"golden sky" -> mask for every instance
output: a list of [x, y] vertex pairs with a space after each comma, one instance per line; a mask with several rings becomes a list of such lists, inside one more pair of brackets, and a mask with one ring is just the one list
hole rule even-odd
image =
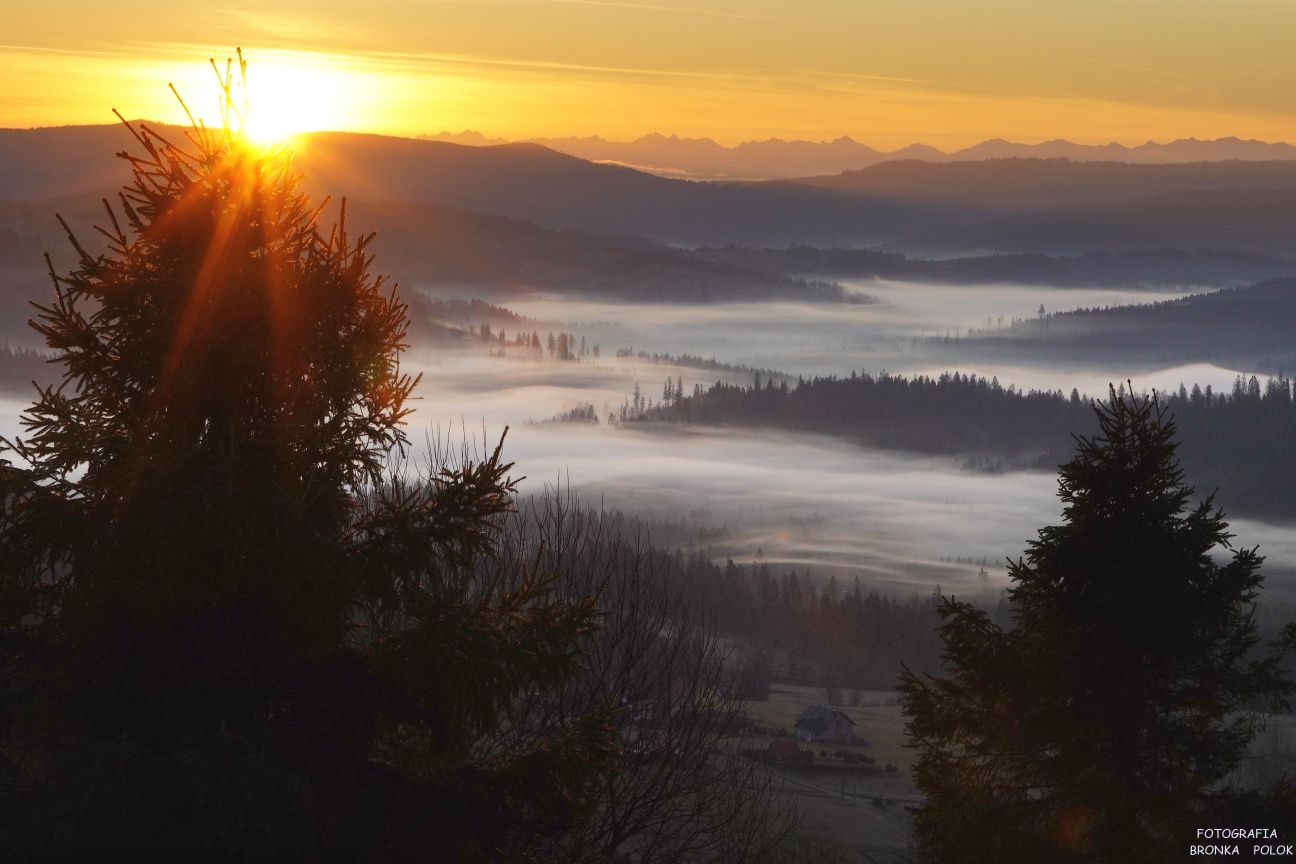
[[598, 134], [619, 140], [654, 131], [715, 138], [723, 143], [776, 136], [819, 140], [845, 134], [878, 147], [893, 147], [919, 141], [950, 149], [995, 136], [1030, 142], [1061, 137], [1088, 144], [1231, 135], [1296, 141], [1296, 0], [649, 0], [328, 0], [245, 3], [44, 0], [8, 4], [0, 40], [0, 127], [112, 122], [112, 106], [130, 118], [181, 119], [165, 83], [173, 80], [201, 115], [215, 113], [208, 56], [224, 57], [241, 44], [250, 58], [250, 84], [265, 116], [296, 125], [414, 135], [467, 128], [506, 138]]

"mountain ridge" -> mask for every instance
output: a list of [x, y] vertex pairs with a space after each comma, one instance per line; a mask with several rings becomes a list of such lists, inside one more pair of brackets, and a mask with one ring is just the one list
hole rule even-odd
[[[1281, 229], [1291, 217], [1288, 197], [1296, 196], [1296, 160], [1140, 164], [1049, 159], [995, 159], [959, 162], [889, 161], [856, 171], [790, 180], [714, 183], [654, 175], [622, 165], [594, 162], [535, 143], [478, 146], [360, 133], [314, 133], [302, 136], [290, 151], [310, 193], [374, 202], [426, 203], [529, 222], [551, 229], [649, 238], [668, 245], [870, 247], [937, 255], [975, 251], [1041, 252], [1158, 246], [1238, 250], [1294, 258], [1296, 250]], [[115, 188], [126, 178], [128, 167], [112, 154], [132, 146], [129, 132], [115, 125], [0, 131], [0, 200], [36, 202]], [[1053, 213], [1034, 227], [1029, 214], [1075, 205], [1103, 205], [1104, 209]], [[1192, 243], [1177, 243], [1167, 231], [1177, 224], [1190, 231]], [[1217, 198], [1166, 199], [1160, 195], [1212, 192]], [[1131, 219], [1140, 212], [1149, 224], [1132, 233]], [[843, 137], [835, 146], [850, 149], [860, 145]], [[1249, 224], [1257, 230], [1255, 238], [1238, 233]], [[986, 222], [1006, 216], [1021, 217], [1015, 222]]]
[[[664, 176], [719, 180], [789, 179], [801, 176], [855, 170], [883, 162], [914, 158], [938, 162], [956, 162], [1006, 158], [1064, 158], [1080, 161], [1109, 161], [1149, 164], [1213, 161], [1251, 161], [1296, 160], [1296, 145], [1227, 136], [1215, 139], [1179, 138], [1167, 142], [1079, 144], [1060, 138], [1030, 144], [995, 138], [948, 152], [919, 142], [889, 151], [875, 148], [844, 135], [827, 142], [773, 137], [725, 146], [708, 137], [691, 138], [651, 132], [630, 141], [613, 141], [600, 136], [536, 137], [520, 139], [593, 161], [613, 162]], [[445, 131], [420, 138], [474, 146], [508, 143], [508, 139], [491, 138], [470, 130], [458, 133]]]

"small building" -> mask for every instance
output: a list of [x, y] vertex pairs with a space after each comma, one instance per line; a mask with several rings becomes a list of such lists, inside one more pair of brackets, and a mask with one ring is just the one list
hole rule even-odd
[[769, 762], [785, 762], [799, 760], [801, 752], [800, 748], [795, 739], [786, 737], [779, 737], [770, 742], [765, 751], [765, 759]]
[[809, 742], [847, 743], [854, 739], [854, 721], [843, 712], [833, 708], [817, 705], [812, 705], [804, 710], [795, 722], [794, 726], [798, 739]]

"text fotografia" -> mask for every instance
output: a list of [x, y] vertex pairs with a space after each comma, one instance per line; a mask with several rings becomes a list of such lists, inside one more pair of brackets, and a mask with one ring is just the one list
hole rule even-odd
[[1268, 842], [1259, 844], [1254, 841], [1275, 841], [1279, 839], [1278, 832], [1271, 828], [1199, 828], [1196, 832], [1197, 841], [1253, 841], [1250, 843], [1236, 843], [1220, 842], [1191, 844], [1189, 850], [1189, 856], [1240, 856], [1242, 847], [1251, 845], [1250, 856], [1255, 857], [1271, 856], [1276, 857], [1296, 856], [1293, 845]]

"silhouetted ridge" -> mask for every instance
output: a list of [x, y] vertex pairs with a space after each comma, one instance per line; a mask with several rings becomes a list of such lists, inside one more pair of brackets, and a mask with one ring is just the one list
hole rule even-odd
[[1084, 162], [1059, 158], [1049, 159], [1007, 158], [969, 162], [935, 163], [911, 160], [884, 163], [860, 170], [797, 181], [805, 185], [883, 198], [955, 205], [982, 211], [1008, 212], [1137, 199], [1175, 192], [1202, 191], [1296, 191], [1296, 161], [1230, 162], [1206, 162], [1144, 165], [1116, 162]]

